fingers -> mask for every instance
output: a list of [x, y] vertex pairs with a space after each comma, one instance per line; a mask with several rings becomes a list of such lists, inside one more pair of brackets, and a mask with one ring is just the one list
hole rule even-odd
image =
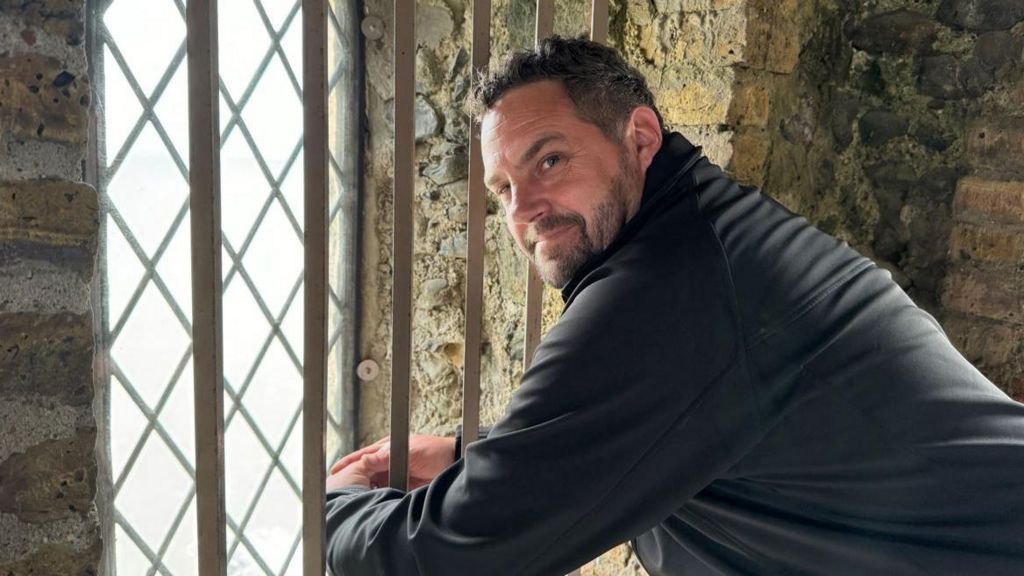
[[330, 473], [333, 474], [339, 471], [360, 459], [363, 455], [374, 453], [378, 451], [387, 444], [388, 436], [372, 444], [367, 446], [347, 455], [336, 462], [330, 469]]

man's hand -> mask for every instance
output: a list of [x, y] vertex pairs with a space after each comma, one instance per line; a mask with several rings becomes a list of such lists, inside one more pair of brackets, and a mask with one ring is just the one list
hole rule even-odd
[[[388, 485], [388, 470], [390, 463], [390, 451], [389, 436], [346, 456], [332, 466], [327, 482], [327, 491], [346, 486], [359, 485], [373, 488]], [[454, 437], [410, 436], [409, 479], [409, 490], [414, 489], [428, 484], [438, 474], [454, 462]]]

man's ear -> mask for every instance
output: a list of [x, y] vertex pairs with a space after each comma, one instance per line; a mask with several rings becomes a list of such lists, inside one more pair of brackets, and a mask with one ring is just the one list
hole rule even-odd
[[651, 108], [644, 106], [638, 106], [631, 112], [627, 122], [627, 133], [631, 133], [630, 145], [633, 146], [641, 172], [645, 172], [652, 162], [655, 155], [660, 149], [662, 144], [663, 132], [656, 113]]

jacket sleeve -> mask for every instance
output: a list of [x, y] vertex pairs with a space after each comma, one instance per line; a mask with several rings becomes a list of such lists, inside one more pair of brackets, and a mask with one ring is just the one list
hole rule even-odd
[[643, 241], [632, 242], [636, 255], [628, 253], [590, 275], [555, 327], [547, 334], [508, 409], [486, 438], [470, 446], [465, 456], [424, 487], [407, 493], [390, 489], [338, 491], [327, 496], [328, 562], [336, 576], [389, 575], [563, 575], [612, 547], [655, 526], [726, 469], [752, 444], [758, 419], [747, 381], [726, 271], [708, 230], [693, 230], [666, 247], [664, 237], [653, 244], [661, 251], [651, 260]]

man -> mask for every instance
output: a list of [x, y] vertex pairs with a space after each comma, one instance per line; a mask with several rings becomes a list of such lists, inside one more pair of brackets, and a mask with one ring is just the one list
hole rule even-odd
[[582, 40], [555, 39], [530, 52], [515, 55], [477, 88], [486, 183], [504, 205], [508, 229], [548, 283], [561, 288], [566, 309], [544, 340], [502, 420], [457, 462], [452, 439], [414, 437], [410, 464], [415, 490], [376, 489], [388, 466], [387, 443], [382, 441], [338, 461], [328, 479], [327, 518], [329, 563], [336, 574], [561, 575], [628, 539], [650, 574], [1024, 574], [1024, 406], [1010, 400], [957, 353], [932, 317], [915, 306], [884, 271], [843, 243], [817, 230], [770, 199], [727, 178], [681, 135], [663, 133], [661, 119], [642, 77], [610, 49]]

